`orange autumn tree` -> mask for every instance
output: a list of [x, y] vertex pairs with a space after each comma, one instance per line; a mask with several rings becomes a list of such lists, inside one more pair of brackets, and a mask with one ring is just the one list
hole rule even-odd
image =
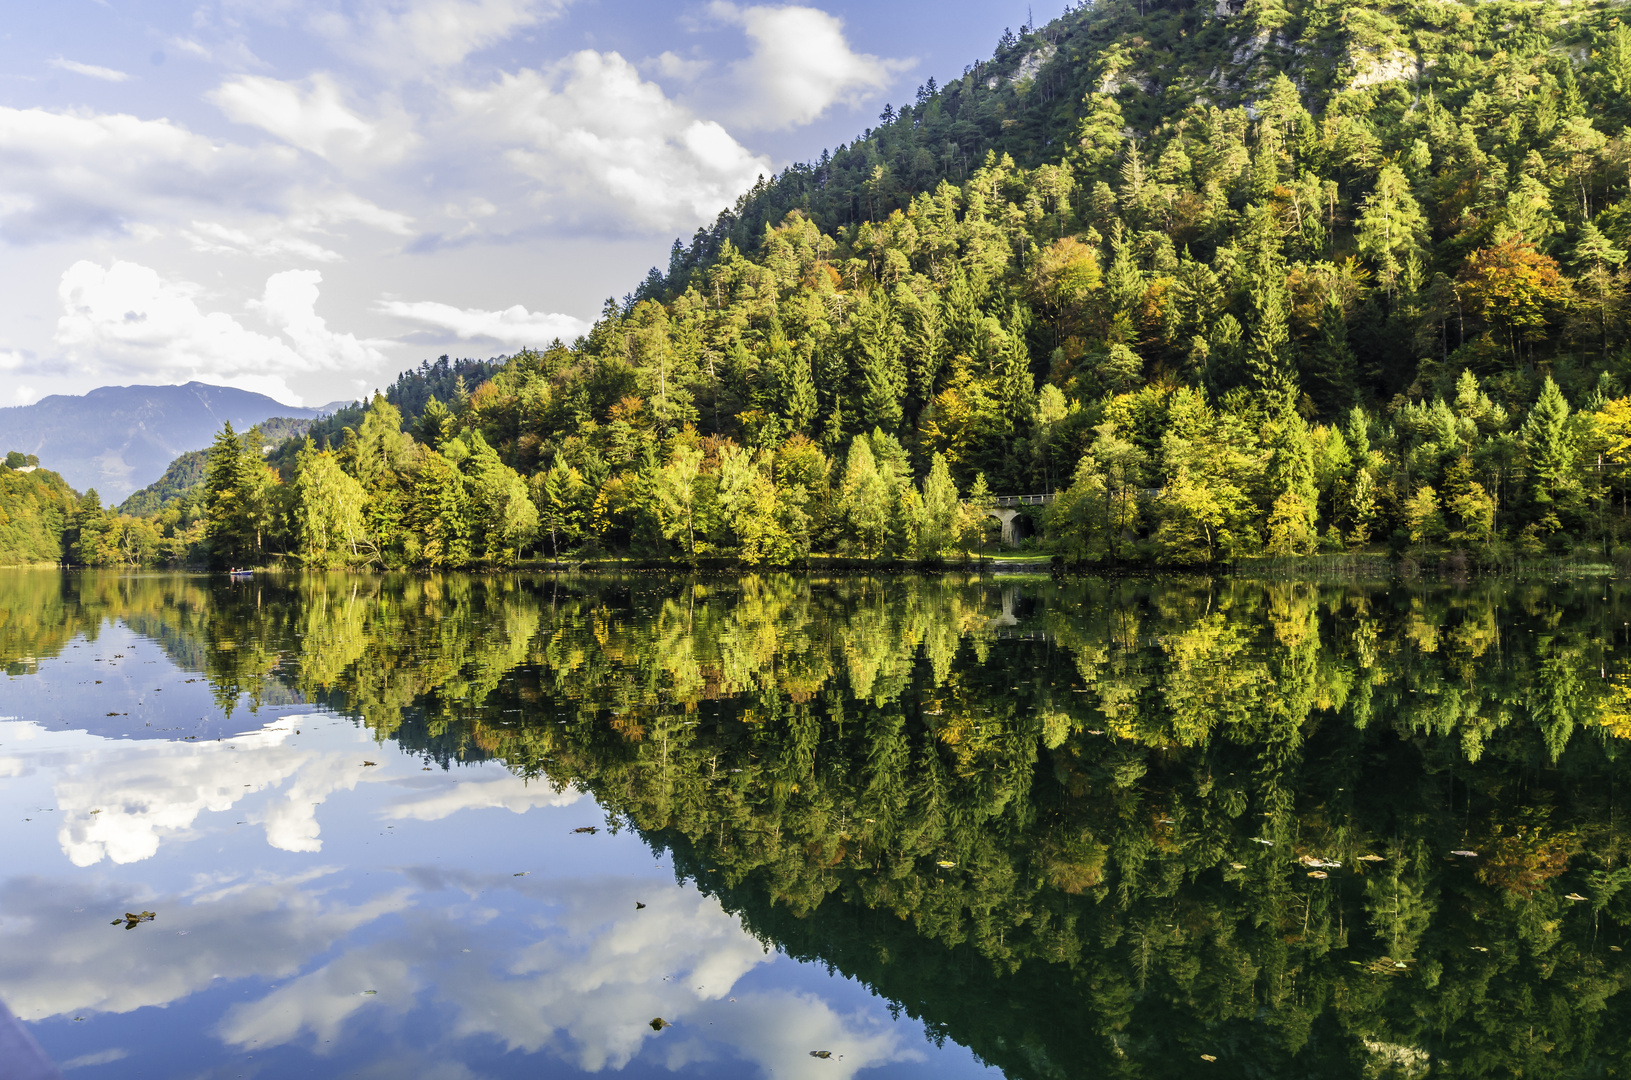
[[1556, 262], [1519, 236], [1469, 254], [1460, 274], [1460, 296], [1481, 319], [1501, 332], [1515, 359], [1520, 356], [1521, 344], [1541, 338], [1552, 315], [1568, 303], [1572, 288]]

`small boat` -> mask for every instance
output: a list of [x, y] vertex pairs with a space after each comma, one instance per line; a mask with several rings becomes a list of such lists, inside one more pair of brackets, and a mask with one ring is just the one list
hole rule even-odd
[[229, 578], [247, 578], [253, 575], [255, 571], [252, 569], [231, 568], [227, 571]]

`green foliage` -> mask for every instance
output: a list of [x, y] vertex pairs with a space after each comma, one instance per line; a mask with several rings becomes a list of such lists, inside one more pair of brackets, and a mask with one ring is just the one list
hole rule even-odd
[[76, 511], [77, 499], [60, 476], [53, 472], [36, 469], [30, 472], [18, 472], [18, 468], [28, 468], [26, 457], [21, 465], [12, 465], [8, 456], [7, 468], [0, 469], [0, 566], [11, 566], [61, 562], [65, 556], [62, 537], [65, 527]]
[[[624, 553], [683, 561], [718, 555], [757, 564], [816, 551], [890, 559], [944, 548], [944, 509], [928, 514], [927, 486], [938, 457], [953, 488], [1005, 495], [1068, 492], [1040, 542], [1076, 558], [1189, 562], [1401, 541], [1413, 531], [1408, 506], [1423, 486], [1438, 492], [1443, 539], [1496, 566], [1512, 545], [1616, 544], [1631, 523], [1626, 472], [1597, 461], [1596, 413], [1630, 384], [1631, 197], [1625, 196], [1631, 36], [1604, 4], [1431, 3], [1389, 8], [1280, 0], [1201, 5], [1151, 1], [1084, 5], [1004, 39], [994, 56], [885, 115], [855, 142], [762, 181], [575, 341], [488, 362], [441, 360], [402, 374], [389, 392], [312, 425], [312, 435], [362, 487], [369, 556], [388, 568], [448, 561], [447, 538], [469, 535], [469, 561], [498, 566], [532, 553]], [[250, 469], [238, 511], [212, 494], [207, 540], [218, 557], [290, 557], [298, 550], [288, 502]], [[420, 528], [460, 516], [427, 508], [426, 466], [455, 469], [470, 501], [462, 527], [428, 538]], [[178, 500], [155, 517], [169, 551], [203, 549], [187, 537], [201, 511]], [[842, 461], [832, 477], [786, 479], [784, 446]], [[271, 458], [284, 485], [295, 482], [300, 445], [290, 439]], [[957, 531], [982, 539], [977, 507], [962, 506]]]
[[657, 576], [269, 575], [248, 603], [241, 589], [186, 576], [16, 572], [0, 591], [0, 660], [17, 678], [108, 618], [144, 627], [226, 702], [300, 699], [347, 716], [429, 763], [495, 760], [530, 782], [583, 792], [772, 948], [833, 968], [1011, 1077], [1191, 1076], [1202, 1070], [1261, 1076], [1614, 1076], [1624, 1068], [1631, 845], [1618, 801], [1631, 757], [1631, 669], [1614, 639], [1631, 602], [1620, 582], [1519, 581], [1446, 587], [1267, 584], [1232, 577], [992, 585], [990, 579], [757, 574], [729, 580]]

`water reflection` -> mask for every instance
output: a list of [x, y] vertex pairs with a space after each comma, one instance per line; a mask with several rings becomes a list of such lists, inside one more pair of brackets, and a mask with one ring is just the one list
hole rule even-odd
[[[174, 1002], [201, 989], [189, 970], [277, 982], [215, 1018], [217, 1040], [243, 1052], [295, 1046], [316, 1052], [362, 1023], [435, 1014], [449, 1035], [555, 1056], [589, 1072], [643, 1062], [706, 1072], [724, 1059], [817, 1075], [905, 1065], [924, 1052], [894, 1028], [791, 985], [754, 985], [769, 945], [860, 979], [931, 1030], [1018, 1077], [1191, 1074], [1204, 1057], [1227, 1074], [1393, 1076], [1622, 1070], [1628, 863], [1619, 802], [1631, 718], [1624, 592], [1597, 582], [1398, 589], [1207, 581], [995, 585], [977, 580], [419, 578], [293, 577], [237, 586], [184, 577], [22, 575], [0, 588], [0, 653], [17, 687], [113, 637], [112, 619], [156, 645], [254, 733], [218, 743], [152, 735], [183, 720], [155, 693], [102, 733], [147, 736], [51, 769], [59, 847], [77, 867], [163, 860], [166, 845], [202, 844], [200, 821], [228, 809], [283, 853], [326, 856], [331, 801], [368, 799], [371, 829], [453, 827], [461, 810], [556, 811], [615, 826], [673, 863], [680, 886], [609, 865], [566, 879], [397, 862], [391, 888], [341, 897], [323, 877], [202, 884], [154, 900], [200, 913], [201, 954], [214, 918], [266, 927], [270, 960], [204, 960], [54, 955], [73, 904], [101, 913], [114, 900], [56, 881], [7, 886], [0, 988], [26, 1017]], [[411, 756], [315, 733], [301, 717], [337, 714]], [[42, 974], [57, 969], [132, 977], [131, 987], [60, 989]], [[25, 784], [42, 763], [0, 732], [0, 774]], [[842, 1066], [807, 1057], [816, 1043], [843, 1053]], [[13, 962], [12, 926], [31, 927]]]

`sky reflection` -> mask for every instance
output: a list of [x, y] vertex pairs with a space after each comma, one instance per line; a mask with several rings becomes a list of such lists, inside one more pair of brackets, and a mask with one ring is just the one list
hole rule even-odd
[[[94, 1077], [257, 1074], [440, 1077], [536, 1075], [540, 1055], [554, 1072], [846, 1078], [939, 1066], [984, 1073], [959, 1047], [940, 1052], [857, 985], [793, 963], [750, 936], [717, 900], [673, 879], [672, 868], [629, 832], [606, 832], [604, 814], [580, 792], [522, 779], [495, 764], [440, 768], [376, 742], [348, 720], [311, 710], [237, 718], [249, 730], [215, 739], [122, 738], [45, 725], [25, 716], [0, 721], [0, 817], [8, 821], [0, 881], [0, 994], [64, 1066]], [[127, 911], [157, 914], [131, 930], [110, 924]], [[162, 675], [178, 685], [186, 673], [173, 668]]]

